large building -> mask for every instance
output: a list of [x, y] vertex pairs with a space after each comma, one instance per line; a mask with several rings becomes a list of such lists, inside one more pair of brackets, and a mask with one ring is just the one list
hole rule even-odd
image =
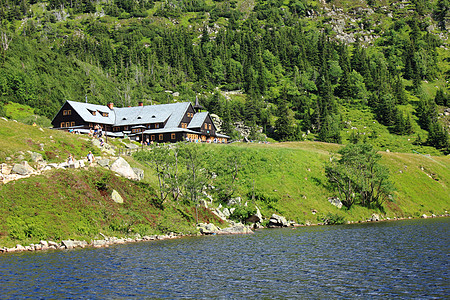
[[55, 129], [68, 130], [73, 130], [83, 133], [88, 133], [97, 126], [101, 126], [104, 134], [113, 137], [127, 137], [137, 141], [152, 142], [174, 142], [190, 140], [194, 141], [226, 143], [229, 137], [225, 135], [217, 133], [216, 128], [208, 112], [200, 112], [198, 102], [194, 106], [189, 102], [176, 103], [144, 106], [142, 102], [136, 107], [115, 108], [111, 102], [107, 106], [71, 101], [67, 101], [53, 119], [52, 123]]

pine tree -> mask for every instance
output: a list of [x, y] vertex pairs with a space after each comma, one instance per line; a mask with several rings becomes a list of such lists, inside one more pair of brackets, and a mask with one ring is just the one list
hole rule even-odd
[[449, 134], [440, 123], [436, 121], [432, 123], [429, 127], [429, 135], [427, 140], [427, 144], [436, 148], [437, 149], [444, 149], [449, 150], [450, 148]]
[[446, 105], [446, 97], [442, 88], [441, 88], [437, 90], [436, 95], [434, 100], [437, 105], [442, 105], [440, 106]]
[[340, 53], [339, 64], [343, 72], [339, 82], [339, 86], [338, 91], [339, 96], [343, 98], [347, 98], [350, 97], [351, 93], [350, 88], [350, 70], [351, 70], [349, 57], [348, 56], [348, 51], [346, 46], [342, 45], [339, 49], [340, 49]]
[[342, 142], [342, 138], [340, 132], [340, 116], [336, 114], [332, 115], [327, 115], [325, 118], [318, 135], [318, 139], [321, 141], [331, 143], [340, 143]]
[[393, 87], [393, 93], [396, 99], [396, 102], [399, 104], [406, 104], [408, 100], [402, 78], [398, 75], [397, 75], [394, 82]]
[[450, 1], [448, 0], [438, 0], [436, 7], [433, 14], [435, 19], [438, 23], [439, 27], [442, 31], [446, 31], [446, 21], [449, 17], [450, 11]]
[[278, 118], [275, 123], [275, 132], [277, 136], [280, 141], [284, 141], [295, 140], [295, 132], [296, 134], [295, 128], [293, 125], [293, 118], [291, 115], [286, 97], [286, 86], [283, 90], [283, 95], [279, 98], [278, 105], [277, 116]]

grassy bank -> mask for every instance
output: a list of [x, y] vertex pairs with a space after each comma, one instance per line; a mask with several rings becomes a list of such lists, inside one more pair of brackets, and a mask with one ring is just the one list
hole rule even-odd
[[354, 205], [350, 210], [336, 208], [327, 201], [329, 197], [338, 195], [329, 189], [324, 170], [331, 157], [336, 156], [336, 152], [342, 145], [313, 142], [297, 142], [268, 145], [259, 144], [245, 144], [228, 146], [240, 148], [246, 153], [239, 183], [239, 191], [241, 195], [251, 196], [254, 189], [255, 203], [262, 208], [263, 215], [270, 216], [271, 213], [279, 213], [300, 224], [308, 222], [317, 223], [323, 217], [330, 214], [341, 216], [348, 221], [356, 221], [368, 219], [372, 213], [382, 214], [388, 217], [418, 217], [424, 214], [443, 214], [450, 207], [450, 158], [446, 156], [427, 156], [418, 154], [382, 152], [382, 164], [388, 166], [395, 189], [392, 195], [393, 199], [384, 203], [381, 208], [373, 210]]
[[[231, 153], [238, 153], [240, 158], [239, 170], [232, 197], [240, 196], [247, 207], [258, 206], [266, 219], [274, 212], [300, 224], [321, 222], [324, 217], [340, 218], [345, 221], [365, 220], [375, 213], [388, 217], [418, 217], [422, 215], [442, 214], [450, 208], [450, 158], [446, 156], [427, 156], [416, 153], [404, 153], [382, 152], [382, 164], [388, 167], [395, 187], [392, 200], [384, 203], [380, 209], [370, 209], [355, 205], [349, 210], [336, 208], [328, 202], [328, 198], [338, 195], [329, 189], [324, 171], [332, 156], [336, 156], [341, 145], [312, 142], [292, 142], [294, 143], [261, 144], [204, 145], [210, 163], [219, 161]], [[154, 170], [147, 165], [126, 157], [132, 166], [144, 169], [146, 178], [140, 183], [119, 177], [101, 167], [76, 170], [52, 170], [40, 176], [35, 176], [0, 185], [0, 246], [11, 246], [17, 243], [32, 243], [40, 240], [83, 239], [90, 240], [101, 233], [111, 236], [147, 235], [171, 232], [182, 233], [195, 233], [195, 205], [168, 199], [161, 205], [157, 197], [157, 179]], [[80, 158], [90, 149], [100, 154], [99, 150], [94, 148], [86, 137], [21, 124], [16, 122], [0, 120], [0, 163], [6, 162], [6, 157], [11, 157], [9, 164], [19, 159], [22, 152], [27, 160], [27, 151], [37, 151], [50, 161], [62, 161], [69, 152]], [[198, 221], [221, 223], [208, 209], [201, 208]], [[125, 199], [123, 204], [115, 203], [110, 196], [114, 189]], [[226, 201], [220, 203], [216, 198], [213, 206], [226, 205]], [[218, 182], [211, 180], [212, 187]], [[214, 197], [214, 190], [209, 191]]]
[[[44, 240], [50, 240], [59, 241], [63, 239], [89, 240], [95, 237], [99, 238], [100, 232], [108, 236], [121, 237], [125, 236], [161, 234], [171, 232], [189, 234], [195, 233], [195, 211], [193, 207], [171, 202], [160, 204], [156, 197], [153, 189], [150, 185], [131, 181], [102, 168], [91, 168], [87, 170], [53, 170], [41, 176], [36, 176], [9, 183], [0, 187], [0, 213], [2, 220], [0, 227], [0, 246], [11, 246], [19, 242], [27, 244]], [[205, 209], [199, 209], [199, 221], [220, 223], [218, 218]], [[115, 203], [110, 195], [114, 189], [123, 197], [124, 203]]]

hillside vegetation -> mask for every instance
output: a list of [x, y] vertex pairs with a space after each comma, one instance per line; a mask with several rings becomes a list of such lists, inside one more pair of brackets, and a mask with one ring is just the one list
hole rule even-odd
[[315, 140], [340, 143], [363, 139], [379, 148], [406, 152], [417, 151], [430, 154], [447, 153], [449, 146], [448, 128], [450, 121], [443, 113], [449, 105], [448, 83], [450, 68], [448, 45], [449, 12], [447, 0], [362, 0], [340, 0], [318, 1], [309, 0], [267, 1], [227, 0], [157, 1], [25, 0], [0, 0], [0, 114], [6, 114], [8, 103], [18, 103], [31, 107], [34, 114], [51, 119], [66, 100], [106, 104], [111, 101], [117, 106], [136, 105], [139, 100], [147, 104], [194, 100], [197, 94], [203, 107], [223, 118], [223, 131], [235, 138], [240, 138], [233, 125], [238, 120], [252, 128], [249, 139], [263, 139], [259, 132], [279, 141]]
[[[388, 152], [382, 152], [382, 164], [389, 169], [395, 189], [390, 200], [385, 202], [379, 207], [369, 208], [355, 205], [348, 209], [339, 209], [329, 203], [327, 199], [338, 195], [329, 188], [325, 174], [325, 167], [342, 145], [308, 141], [271, 144], [245, 144], [219, 145], [211, 144], [194, 146], [203, 153], [203, 168], [208, 171], [205, 193], [213, 196], [214, 201], [208, 205], [210, 209], [198, 208], [199, 222], [211, 222], [221, 226], [226, 225], [209, 210], [220, 205], [236, 209], [234, 217], [238, 219], [254, 212], [257, 206], [261, 211], [265, 224], [273, 212], [300, 224], [314, 224], [332, 220], [339, 222], [367, 220], [374, 212], [386, 218], [405, 217], [419, 217], [423, 214], [445, 214], [450, 204], [450, 157]], [[99, 167], [91, 167], [83, 169], [51, 170], [40, 176], [34, 176], [0, 185], [0, 213], [2, 221], [0, 228], [0, 246], [11, 246], [17, 243], [36, 242], [42, 239], [92, 239], [102, 233], [109, 236], [125, 236], [158, 234], [171, 232], [188, 234], [196, 232], [196, 201], [190, 200], [187, 192], [176, 200], [170, 196], [163, 202], [160, 198], [156, 169], [131, 157], [126, 157], [132, 166], [137, 166], [146, 171], [144, 181], [137, 182], [119, 177], [110, 171]], [[53, 161], [63, 161], [68, 153], [73, 153], [76, 159], [82, 158], [89, 149], [93, 149], [89, 140], [82, 136], [25, 125], [16, 122], [0, 120], [0, 139], [3, 143], [0, 162], [4, 163], [8, 157], [7, 163], [19, 162], [21, 153], [28, 159], [27, 150], [39, 152], [49, 159], [48, 152], [56, 153], [60, 158], [53, 156]], [[236, 181], [231, 181], [227, 172], [231, 156], [238, 162]], [[123, 204], [116, 203], [110, 198], [113, 188], [125, 199]], [[225, 186], [233, 190], [224, 197], [220, 190]], [[228, 200], [241, 197], [241, 204], [230, 204]], [[200, 193], [199, 199], [209, 200], [204, 194]], [[119, 145], [120, 141], [111, 139], [112, 144]]]

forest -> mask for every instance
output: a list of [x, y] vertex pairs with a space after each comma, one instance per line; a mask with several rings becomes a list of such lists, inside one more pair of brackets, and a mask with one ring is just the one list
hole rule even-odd
[[240, 138], [234, 127], [235, 122], [242, 121], [251, 129], [249, 139], [271, 139], [279, 141], [316, 140], [334, 143], [356, 142], [363, 139], [382, 149], [410, 151], [449, 153], [449, 129], [450, 119], [444, 110], [450, 106], [449, 86], [450, 62], [448, 35], [450, 16], [448, 0], [363, 0], [330, 0], [324, 1], [302, 0], [184, 0], [153, 1], [149, 0], [102, 1], [80, 0], [0, 0], [0, 115], [7, 116], [8, 104], [17, 103], [31, 107], [35, 114], [51, 120], [66, 100], [103, 104], [114, 102], [116, 106], [136, 105], [139, 100], [147, 104], [194, 101], [196, 96], [209, 112], [219, 115], [223, 121], [222, 131], [236, 139]]

